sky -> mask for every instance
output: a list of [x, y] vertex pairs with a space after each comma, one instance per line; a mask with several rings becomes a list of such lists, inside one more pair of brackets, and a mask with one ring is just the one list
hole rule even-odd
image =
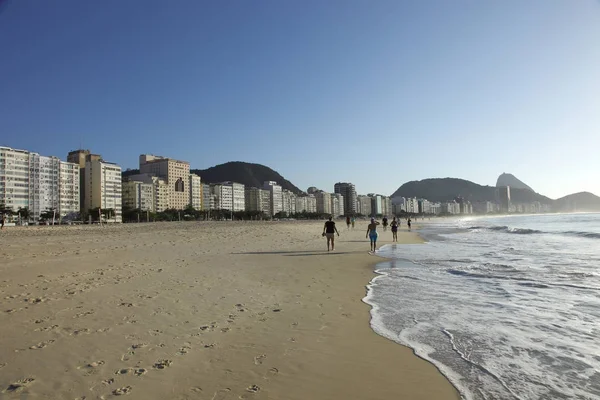
[[310, 185], [332, 192], [335, 182], [354, 182], [359, 193], [390, 194], [407, 181], [451, 176], [493, 186], [501, 172], [512, 173], [539, 193], [555, 198], [583, 190], [600, 194], [600, 0], [424, 0], [262, 1], [132, 0], [80, 1], [0, 0], [0, 145], [66, 158], [68, 151], [84, 147], [125, 168], [137, 168], [138, 154], [149, 153], [189, 161], [192, 168], [202, 169], [231, 160], [267, 164], [304, 191]]

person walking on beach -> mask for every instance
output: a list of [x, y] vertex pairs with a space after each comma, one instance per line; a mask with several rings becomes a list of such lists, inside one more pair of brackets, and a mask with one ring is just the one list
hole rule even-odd
[[347, 230], [350, 230], [351, 220], [350, 216], [348, 215], [346, 218]]
[[407, 221], [408, 229], [410, 232], [411, 228], [411, 218], [409, 217]]
[[4, 214], [0, 214], [0, 230], [2, 230], [4, 226], [5, 222], [4, 218]]
[[387, 231], [388, 221], [387, 217], [383, 217], [382, 221], [383, 223], [383, 230], [386, 231]]
[[375, 221], [375, 218], [371, 218], [371, 222], [368, 226], [366, 235], [370, 240], [370, 252], [375, 252], [376, 248], [376, 244], [378, 236], [377, 229], [377, 225], [379, 225], [379, 222]]
[[396, 221], [396, 217], [393, 217], [393, 219], [390, 225], [393, 236], [393, 241], [396, 242], [397, 242], [397, 237], [398, 227], [399, 225], [397, 219]]
[[331, 251], [335, 250], [334, 249], [334, 239], [336, 232], [339, 237], [339, 233], [335, 225], [335, 221], [332, 221], [332, 217], [328, 217], [328, 221], [325, 222], [322, 236], [326, 236], [327, 240], [327, 247], [329, 252], [330, 250], [330, 242], [331, 244]]
[[352, 215], [351, 222], [352, 228], [353, 230], [355, 226], [355, 222], [356, 218], [353, 216]]

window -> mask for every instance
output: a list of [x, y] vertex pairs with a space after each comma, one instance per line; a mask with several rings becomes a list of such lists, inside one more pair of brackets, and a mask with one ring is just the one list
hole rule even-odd
[[184, 183], [182, 179], [183, 178], [179, 178], [175, 183], [175, 192], [184, 192]]

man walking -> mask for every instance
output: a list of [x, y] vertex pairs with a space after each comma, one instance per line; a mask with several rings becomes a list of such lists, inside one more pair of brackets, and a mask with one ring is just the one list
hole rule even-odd
[[335, 221], [332, 221], [332, 217], [328, 217], [328, 221], [325, 222], [322, 236], [326, 236], [327, 240], [327, 247], [329, 252], [330, 250], [330, 242], [331, 244], [331, 251], [335, 250], [334, 249], [334, 239], [336, 232], [339, 237], [339, 233], [335, 225]]

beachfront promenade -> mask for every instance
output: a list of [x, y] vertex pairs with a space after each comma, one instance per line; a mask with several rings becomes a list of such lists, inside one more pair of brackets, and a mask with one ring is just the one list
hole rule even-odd
[[[225, 222], [130, 224], [115, 226], [78, 226], [11, 228], [0, 231], [0, 339], [0, 398], [73, 399], [107, 399], [123, 394], [132, 399], [458, 399], [456, 391], [433, 366], [413, 355], [412, 351], [375, 334], [369, 326], [369, 306], [361, 302], [378, 258], [367, 254], [369, 243], [365, 239], [366, 222], [358, 222], [355, 231], [347, 232], [344, 223], [337, 223], [341, 236], [336, 238], [336, 251], [327, 255], [325, 240], [321, 236], [323, 222]], [[399, 234], [399, 243], [418, 242], [420, 237], [403, 229]], [[381, 245], [392, 240], [390, 231], [380, 234]]]

